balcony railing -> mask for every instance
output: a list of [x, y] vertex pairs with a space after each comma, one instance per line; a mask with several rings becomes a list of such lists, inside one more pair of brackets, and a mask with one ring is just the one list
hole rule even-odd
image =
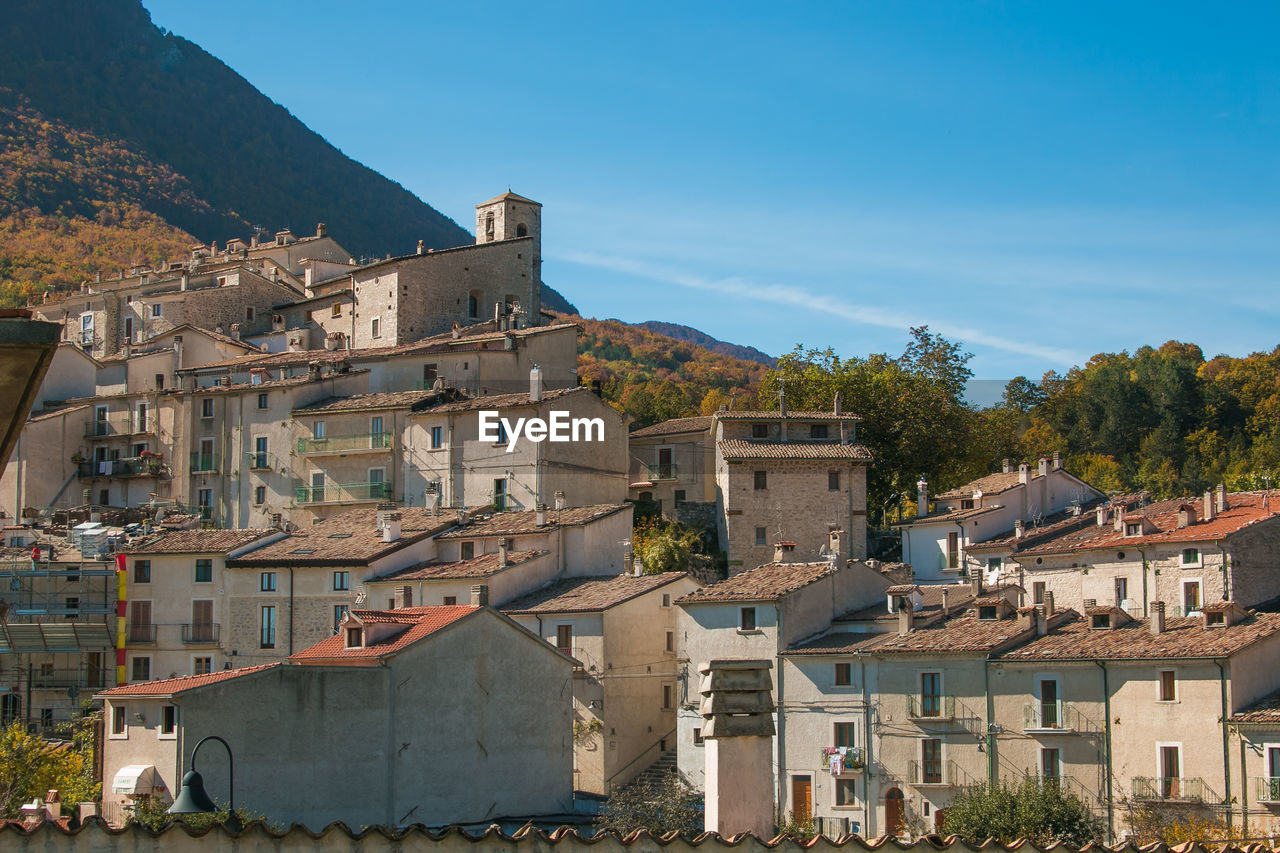
[[215, 644], [219, 642], [220, 624], [196, 623], [188, 623], [181, 626], [181, 639], [184, 644]]
[[947, 722], [954, 719], [954, 696], [938, 694], [934, 695], [917, 696], [913, 695], [908, 696], [908, 719], [919, 722]]
[[143, 624], [129, 622], [126, 628], [126, 642], [132, 644], [153, 644], [156, 642], [157, 628], [156, 624]]
[[648, 472], [647, 477], [650, 481], [677, 480], [678, 467], [676, 463], [652, 465], [647, 466]]
[[1254, 777], [1255, 789], [1255, 799], [1260, 803], [1280, 803], [1280, 777]]
[[251, 451], [246, 454], [248, 466], [251, 470], [269, 470], [274, 468], [274, 459], [270, 453], [263, 451]]
[[31, 672], [29, 686], [33, 689], [54, 689], [63, 690], [73, 687], [85, 689], [101, 689], [107, 686], [105, 669], [94, 670], [83, 668], [57, 668], [53, 669], [36, 669]]
[[85, 437], [90, 438], [99, 438], [127, 434], [127, 430], [121, 429], [119, 424], [115, 422], [109, 421], [90, 420], [85, 423]]
[[304, 454], [373, 451], [389, 449], [392, 444], [392, 434], [387, 433], [360, 434], [304, 438], [297, 439], [297, 453]]
[[197, 452], [193, 452], [190, 457], [191, 461], [190, 469], [192, 473], [200, 473], [219, 472], [218, 462], [216, 454], [212, 454]]
[[[842, 765], [844, 772], [849, 773], [861, 772], [865, 767], [864, 751], [860, 748], [847, 748], [843, 756]], [[823, 770], [830, 770], [832, 759], [839, 754], [836, 747], [827, 747], [820, 751], [821, 766]]]
[[1061, 701], [1054, 702], [1033, 702], [1024, 706], [1024, 731], [1031, 732], [1051, 732], [1070, 733], [1075, 730], [1071, 722], [1071, 708], [1065, 703]]
[[160, 476], [165, 469], [160, 457], [130, 457], [107, 460], [92, 460], [78, 463], [77, 474], [79, 478], [114, 477], [133, 477]]
[[321, 486], [298, 486], [296, 492], [296, 502], [300, 504], [311, 503], [334, 503], [385, 500], [392, 498], [393, 488], [390, 482], [329, 484]]
[[1205, 790], [1203, 780], [1197, 777], [1134, 777], [1133, 782], [1133, 796], [1135, 800], [1203, 802], [1205, 798]]

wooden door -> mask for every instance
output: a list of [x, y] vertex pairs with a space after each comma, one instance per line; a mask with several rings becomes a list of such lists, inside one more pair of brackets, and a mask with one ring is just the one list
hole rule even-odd
[[934, 818], [935, 832], [940, 835], [943, 835], [944, 827], [945, 816], [947, 809], [939, 809], [934, 812]]
[[811, 820], [813, 812], [812, 803], [812, 776], [792, 776], [792, 814], [795, 822], [803, 822]]
[[905, 802], [903, 793], [899, 788], [893, 787], [885, 794], [885, 828], [886, 834], [897, 835], [903, 832], [905, 828]]

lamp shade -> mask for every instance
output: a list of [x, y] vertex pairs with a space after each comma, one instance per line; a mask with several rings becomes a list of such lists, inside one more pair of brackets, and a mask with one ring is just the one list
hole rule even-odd
[[218, 810], [206, 792], [201, 774], [193, 769], [184, 776], [181, 790], [172, 805], [168, 810], [168, 814], [214, 813]]

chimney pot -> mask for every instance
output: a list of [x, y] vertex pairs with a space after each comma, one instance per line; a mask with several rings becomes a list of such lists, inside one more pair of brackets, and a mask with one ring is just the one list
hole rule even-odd
[[918, 517], [925, 517], [928, 513], [928, 485], [926, 479], [922, 476], [917, 483], [918, 496], [917, 503], [917, 513]]
[[1203, 513], [1205, 521], [1210, 521], [1214, 519], [1215, 515], [1215, 508], [1211, 491], [1205, 491], [1203, 498]]
[[413, 598], [412, 587], [408, 585], [395, 586], [394, 597], [394, 609], [399, 609], [413, 606]]
[[499, 539], [498, 546], [498, 560], [500, 569], [509, 566], [508, 555], [508, 540], [504, 537]]
[[389, 512], [385, 514], [382, 526], [382, 541], [385, 543], [390, 543], [398, 541], [401, 537], [401, 529], [402, 515], [398, 512]]
[[1025, 535], [1025, 521], [1022, 519], [1016, 519], [1014, 523], [1014, 531], [1015, 539], [1022, 539]]
[[1165, 601], [1153, 601], [1150, 606], [1150, 629], [1153, 634], [1159, 634], [1163, 633], [1165, 629], [1166, 609]]
[[1063, 466], [1062, 452], [1058, 451], [1053, 452], [1052, 465], [1053, 470], [1062, 470]]
[[547, 508], [545, 504], [539, 503], [536, 507], [536, 526], [539, 528], [545, 527], [547, 522]]
[[1029, 464], [1024, 462], [1019, 464], [1019, 483], [1024, 485], [1029, 484], [1031, 477]]
[[1044, 594], [1044, 607], [1046, 616], [1051, 617], [1055, 614], [1055, 607], [1054, 596], [1051, 591], [1046, 591]]
[[1227, 494], [1225, 484], [1220, 483], [1217, 487], [1217, 505], [1216, 509], [1219, 514], [1226, 511], [1228, 508]]
[[478, 584], [471, 587], [471, 602], [472, 606], [487, 606], [489, 602], [489, 590], [488, 585]]

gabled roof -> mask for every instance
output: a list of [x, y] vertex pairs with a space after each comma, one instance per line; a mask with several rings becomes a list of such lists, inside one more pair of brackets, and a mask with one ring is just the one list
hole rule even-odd
[[349, 510], [291, 534], [285, 538], [249, 552], [243, 556], [225, 561], [228, 568], [251, 568], [283, 565], [308, 566], [362, 566], [413, 543], [437, 534], [457, 524], [458, 512], [446, 509], [438, 515], [426, 508], [410, 507], [395, 510], [401, 515], [401, 537], [393, 542], [385, 543], [377, 526], [377, 511], [374, 507]]
[[525, 551], [509, 551], [506, 566], [499, 564], [499, 553], [482, 554], [471, 559], [451, 562], [431, 561], [412, 566], [369, 580], [368, 583], [465, 579], [483, 579], [549, 554], [547, 550], [529, 550]]
[[172, 678], [124, 685], [102, 691], [96, 695], [112, 698], [123, 696], [172, 696], [195, 689], [227, 681], [280, 666], [280, 662], [265, 664], [220, 671], [201, 675]]
[[684, 605], [777, 600], [834, 573], [835, 569], [829, 561], [805, 563], [768, 563], [699, 589], [677, 600], [677, 604]]
[[443, 540], [459, 540], [543, 533], [553, 530], [560, 526], [582, 526], [629, 509], [632, 504], [604, 504], [581, 507], [574, 507], [561, 510], [546, 509], [546, 525], [538, 528], [536, 510], [502, 512], [478, 518], [455, 530], [442, 534], [439, 538]]
[[346, 648], [346, 637], [343, 631], [291, 656], [288, 660], [298, 662], [330, 662], [339, 663], [350, 660], [375, 659], [390, 656], [463, 619], [485, 608], [469, 605], [438, 606], [403, 608], [387, 611], [373, 611], [353, 610], [344, 618], [343, 627], [351, 622], [364, 623], [400, 624], [405, 626], [405, 630], [393, 633], [367, 646]]
[[[886, 590], [886, 595], [899, 595], [910, 594], [895, 591], [902, 589], [915, 589], [920, 593], [922, 606], [920, 610], [915, 611], [918, 617], [928, 618], [941, 613], [942, 599], [944, 591], [947, 596], [948, 613], [960, 612], [974, 600], [973, 588], [968, 584], [930, 584], [920, 586], [912, 585], [895, 585]], [[834, 621], [840, 622], [869, 621], [896, 621], [897, 615], [888, 611], [887, 598], [876, 604], [843, 614]]]
[[603, 611], [687, 577], [685, 572], [671, 572], [662, 574], [635, 576], [626, 574], [609, 577], [586, 577], [569, 579], [510, 602], [501, 608], [507, 615], [541, 613], [575, 613]]
[[1003, 507], [1002, 505], [993, 503], [978, 507], [945, 511], [924, 516], [910, 517], [894, 523], [892, 527], [903, 527], [921, 523], [950, 522], [960, 521], [992, 512]]
[[629, 433], [631, 438], [639, 438], [672, 435], [686, 433], [704, 433], [709, 431], [714, 421], [713, 416], [702, 416], [670, 419]]
[[982, 621], [971, 612], [915, 628], [903, 636], [894, 631], [869, 635], [865, 633], [835, 633], [795, 646], [785, 653], [791, 655], [854, 654], [924, 654], [987, 653], [1004, 647], [1026, 636], [1034, 636], [1035, 627], [1020, 627], [1018, 619], [1012, 617]]
[[734, 461], [777, 459], [848, 460], [869, 461], [873, 458], [870, 449], [859, 443], [817, 442], [813, 441], [785, 442], [756, 441], [742, 439], [720, 440], [717, 445], [719, 453], [725, 460]]
[[1230, 717], [1229, 722], [1236, 723], [1280, 725], [1280, 690], [1267, 696], [1250, 706]]
[[238, 549], [279, 532], [271, 529], [236, 529], [210, 530], [195, 529], [166, 531], [146, 538], [123, 549], [127, 554], [164, 554], [197, 553], [224, 554]]
[[[981, 491], [984, 495], [996, 495], [1014, 488], [1019, 485], [1019, 472], [1015, 470], [1010, 472], [997, 472], [980, 477], [967, 483], [934, 496], [938, 500], [970, 498], [975, 491]], [[1030, 477], [1033, 481], [1041, 477], [1037, 468], [1033, 467], [1030, 470]]]
[[[799, 420], [858, 421], [862, 420], [861, 416], [851, 413], [836, 413], [832, 411], [823, 411], [801, 410], [786, 412], [785, 416], [786, 420]], [[727, 410], [717, 412], [712, 416], [719, 420], [778, 420], [784, 417], [780, 411], [747, 410], [743, 411], [733, 411]]]
[[1227, 627], [1205, 628], [1199, 618], [1168, 618], [1164, 630], [1158, 634], [1151, 632], [1149, 619], [1131, 621], [1114, 628], [1092, 629], [1086, 620], [1077, 618], [1046, 635], [1002, 655], [1002, 659], [1019, 661], [1097, 659], [1114, 660], [1154, 660], [1188, 658], [1213, 658], [1230, 656], [1280, 631], [1280, 613], [1253, 613], [1249, 619]]
[[503, 194], [476, 205], [477, 208], [487, 206], [498, 202], [507, 201], [511, 201], [535, 205], [541, 208], [541, 204], [531, 199], [521, 196], [509, 190]]

